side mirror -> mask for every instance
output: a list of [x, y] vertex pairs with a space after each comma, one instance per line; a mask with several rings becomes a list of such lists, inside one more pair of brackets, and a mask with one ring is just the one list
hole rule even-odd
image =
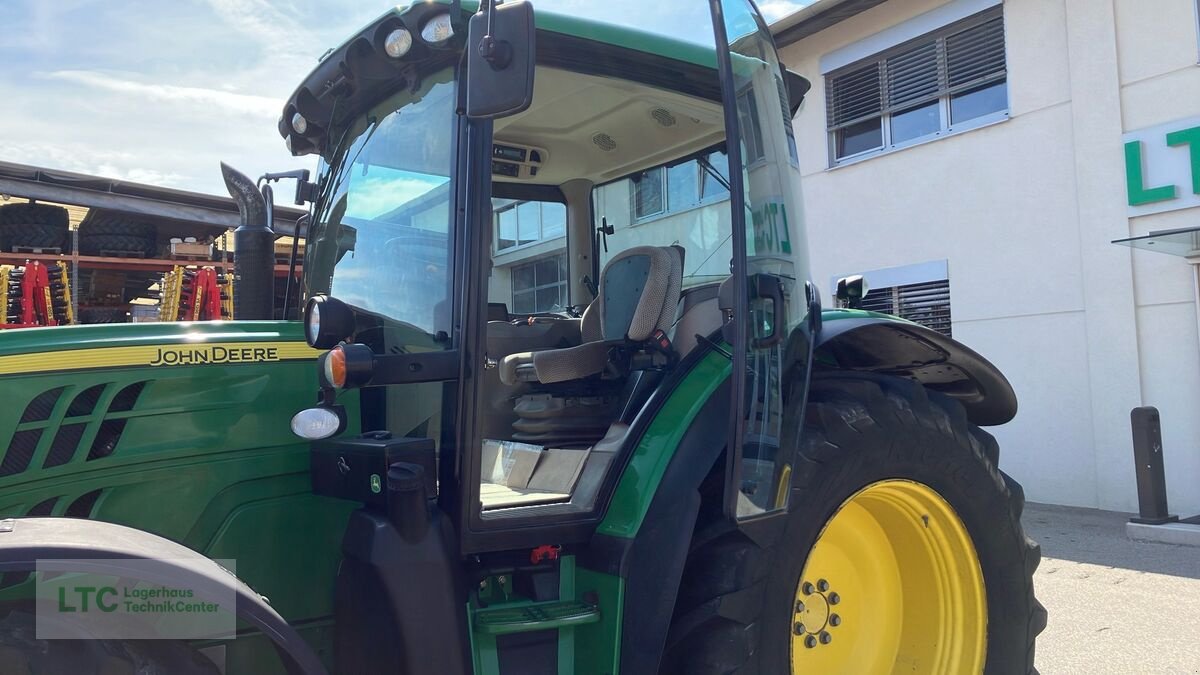
[[751, 348], [757, 350], [767, 349], [783, 342], [787, 325], [787, 308], [783, 285], [779, 277], [768, 274], [754, 274], [749, 277], [749, 307], [751, 315], [750, 340]]
[[854, 275], [838, 279], [835, 296], [839, 307], [856, 309], [861, 308], [862, 300], [870, 289], [862, 275]]
[[477, 13], [470, 18], [467, 42], [468, 68], [466, 102], [467, 116], [474, 118], [497, 118], [519, 113], [527, 109], [532, 102], [533, 94], [535, 55], [535, 34], [533, 6], [526, 0], [515, 0], [498, 6], [493, 4], [487, 13]]
[[[749, 316], [744, 319], [747, 323], [750, 348], [757, 350], [773, 347], [784, 340], [787, 323], [787, 307], [783, 284], [779, 278], [773, 275], [760, 273], [749, 276], [747, 280], [748, 299], [747, 308]], [[725, 280], [718, 289], [718, 306], [723, 316], [722, 338], [730, 344], [735, 344], [736, 320], [732, 277]]]

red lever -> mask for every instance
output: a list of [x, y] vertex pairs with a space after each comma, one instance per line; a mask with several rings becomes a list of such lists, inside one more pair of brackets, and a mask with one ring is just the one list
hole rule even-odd
[[532, 564], [538, 564], [544, 560], [557, 560], [561, 549], [561, 545], [540, 545], [532, 550], [530, 558]]

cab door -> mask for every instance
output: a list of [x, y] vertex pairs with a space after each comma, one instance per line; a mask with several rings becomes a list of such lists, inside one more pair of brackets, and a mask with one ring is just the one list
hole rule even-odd
[[731, 413], [726, 513], [742, 523], [786, 512], [793, 458], [800, 419], [786, 411], [801, 409], [809, 371], [811, 332], [807, 327], [809, 270], [800, 191], [798, 154], [793, 131], [788, 93], [770, 34], [760, 14], [749, 0], [711, 0], [717, 43], [729, 157], [734, 240], [733, 273], [722, 304], [730, 321], [726, 334], [733, 345], [733, 400], [738, 402]]

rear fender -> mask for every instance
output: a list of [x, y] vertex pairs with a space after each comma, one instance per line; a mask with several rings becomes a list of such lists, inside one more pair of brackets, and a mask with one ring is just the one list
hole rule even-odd
[[[306, 675], [326, 673], [320, 660], [308, 645], [262, 597], [215, 562], [186, 547], [148, 532], [105, 522], [66, 518], [21, 518], [0, 520], [0, 572], [18, 572], [35, 571], [38, 560], [81, 560], [79, 571], [116, 576], [166, 586], [183, 586], [193, 590], [200, 599], [218, 603], [226, 599], [231, 580], [236, 594], [236, 616], [260, 631], [271, 640], [289, 673]], [[135, 561], [152, 561], [158, 563], [152, 567], [140, 565]]]
[[1010, 421], [1017, 412], [1017, 399], [1011, 385], [1000, 370], [985, 358], [961, 343], [923, 326], [890, 315], [854, 310], [835, 309], [822, 312], [822, 326], [815, 346], [814, 369], [877, 373], [908, 378], [919, 382], [927, 388], [953, 398], [963, 405], [970, 421], [980, 426], [999, 425]]

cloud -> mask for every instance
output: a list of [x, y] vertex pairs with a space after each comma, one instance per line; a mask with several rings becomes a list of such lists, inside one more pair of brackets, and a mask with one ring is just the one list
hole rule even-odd
[[773, 23], [792, 13], [806, 6], [813, 4], [817, 0], [764, 0], [758, 3], [759, 9], [768, 23]]
[[100, 176], [125, 181], [175, 187], [187, 187], [188, 179], [184, 174], [148, 167], [155, 158], [139, 156], [135, 153], [93, 149], [77, 144], [71, 145], [37, 142], [17, 142], [6, 143], [4, 160], [24, 164], [28, 164], [54, 170], [61, 170]]
[[282, 12], [264, 0], [208, 0], [208, 4], [222, 21], [233, 30], [246, 35], [275, 66], [288, 65], [311, 67], [315, 64], [314, 56], [324, 49], [314, 33], [306, 28], [294, 18], [295, 11], [288, 13]]
[[282, 105], [281, 100], [261, 96], [235, 93], [230, 91], [156, 83], [143, 83], [94, 71], [61, 70], [44, 74], [48, 78], [71, 82], [120, 94], [141, 97], [151, 101], [219, 107], [227, 111], [273, 120], [278, 118]]

